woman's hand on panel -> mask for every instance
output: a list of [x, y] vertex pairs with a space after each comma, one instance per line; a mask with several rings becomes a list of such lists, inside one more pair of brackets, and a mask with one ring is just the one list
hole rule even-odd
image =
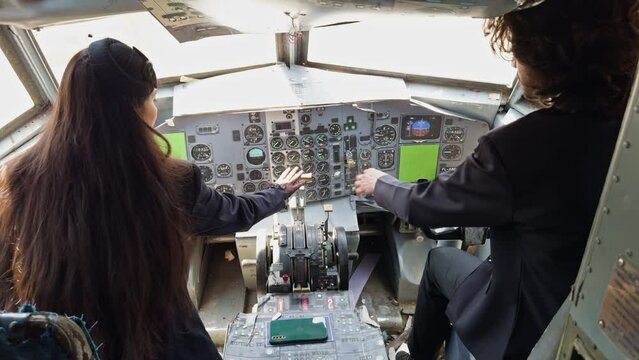
[[357, 195], [361, 196], [368, 195], [372, 195], [373, 193], [378, 179], [387, 174], [379, 170], [373, 168], [369, 168], [361, 174], [357, 175], [355, 183], [355, 190]]
[[284, 190], [289, 194], [292, 194], [300, 188], [305, 183], [300, 178], [303, 172], [299, 167], [290, 167], [285, 170], [275, 182], [275, 184], [283, 186]]

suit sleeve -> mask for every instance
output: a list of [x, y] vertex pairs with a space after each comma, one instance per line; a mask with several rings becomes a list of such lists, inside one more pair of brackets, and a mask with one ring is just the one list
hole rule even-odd
[[194, 206], [191, 213], [194, 230], [196, 235], [215, 235], [226, 234], [247, 229], [264, 218], [284, 208], [288, 195], [283, 189], [270, 189], [250, 195], [236, 195], [225, 193], [221, 193], [210, 188], [202, 182], [200, 172], [195, 166], [193, 173], [195, 192]]
[[378, 180], [374, 190], [374, 198], [379, 205], [412, 224], [419, 226], [498, 226], [512, 222], [513, 204], [512, 188], [500, 157], [491, 140], [487, 137], [482, 137], [474, 153], [470, 156], [453, 172], [440, 175], [435, 180], [416, 183], [401, 182], [389, 175], [383, 176]]

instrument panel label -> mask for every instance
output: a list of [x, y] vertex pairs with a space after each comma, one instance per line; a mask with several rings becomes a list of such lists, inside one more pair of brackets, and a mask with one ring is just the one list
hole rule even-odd
[[603, 332], [628, 358], [639, 359], [639, 269], [630, 263], [627, 258], [620, 257], [618, 260], [607, 288], [601, 310], [600, 315], [599, 325]]

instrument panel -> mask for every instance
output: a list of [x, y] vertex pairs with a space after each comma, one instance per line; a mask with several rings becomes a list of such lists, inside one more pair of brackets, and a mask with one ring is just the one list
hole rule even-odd
[[266, 189], [287, 167], [298, 166], [312, 175], [311, 181], [304, 186], [303, 194], [307, 201], [318, 201], [352, 194], [355, 176], [371, 166], [406, 181], [414, 181], [421, 178], [431, 179], [440, 173], [454, 169], [473, 151], [479, 138], [490, 130], [487, 123], [440, 114], [402, 101], [385, 101], [368, 104], [343, 105], [247, 113], [194, 115], [174, 118], [175, 127], [162, 130], [166, 133], [183, 133], [189, 159], [200, 167], [203, 181], [219, 191], [241, 194], [247, 194]]

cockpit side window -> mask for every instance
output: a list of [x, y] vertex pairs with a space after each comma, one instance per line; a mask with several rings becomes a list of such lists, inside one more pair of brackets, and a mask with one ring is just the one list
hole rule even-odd
[[0, 52], [0, 79], [3, 79], [0, 83], [0, 110], [0, 132], [15, 119], [26, 112], [34, 106], [34, 102], [31, 98], [25, 87], [9, 62], [4, 52]]
[[86, 47], [93, 41], [106, 37], [111, 37], [141, 49], [152, 61], [160, 83], [176, 81], [182, 76], [213, 73], [228, 70], [270, 64], [277, 62], [275, 39], [274, 34], [243, 34], [212, 37], [190, 42], [180, 43], [148, 12], [139, 12], [119, 15], [93, 20], [47, 27], [34, 31], [35, 37], [54, 74], [59, 82], [70, 58], [78, 51]]

